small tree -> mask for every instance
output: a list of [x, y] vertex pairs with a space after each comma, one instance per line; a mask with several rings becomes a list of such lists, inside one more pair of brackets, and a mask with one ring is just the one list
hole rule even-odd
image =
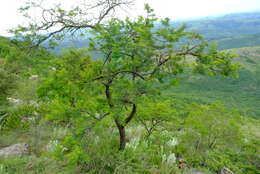
[[[143, 103], [148, 98], [153, 98], [160, 92], [156, 88], [160, 82], [169, 87], [175, 82], [178, 75], [184, 72], [185, 68], [193, 69], [195, 73], [210, 75], [222, 74], [226, 76], [234, 74], [237, 68], [231, 61], [234, 56], [229, 53], [217, 51], [215, 47], [209, 45], [199, 34], [187, 31], [185, 25], [178, 28], [171, 25], [168, 18], [159, 21], [155, 16], [152, 9], [147, 5], [144, 6], [147, 13], [146, 17], [139, 16], [135, 21], [129, 19], [121, 20], [117, 18], [113, 18], [103, 25], [97, 23], [90, 31], [92, 34], [88, 50], [100, 54], [98, 59], [92, 59], [83, 52], [73, 51], [67, 52], [57, 64], [57, 69], [49, 78], [45, 83], [40, 90], [41, 96], [47, 96], [57, 103], [57, 99], [60, 99], [58, 103], [62, 105], [69, 111], [73, 111], [77, 113], [81, 111], [98, 119], [108, 116], [112, 117], [120, 135], [120, 149], [124, 149], [127, 141], [126, 137], [125, 128], [137, 114], [139, 110], [142, 110], [140, 103]], [[70, 25], [71, 29], [77, 29], [77, 26]], [[101, 113], [97, 118], [95, 112]], [[90, 28], [86, 26], [84, 28]]]
[[[147, 17], [139, 17], [138, 20], [133, 22], [128, 19], [124, 21], [117, 19], [112, 19], [107, 26], [101, 26], [100, 30], [93, 32], [98, 36], [92, 40], [91, 45], [96, 51], [100, 51], [103, 55], [101, 59], [103, 62], [100, 68], [100, 75], [93, 79], [99, 81], [104, 85], [107, 102], [111, 110], [117, 110], [113, 114], [115, 123], [119, 131], [120, 137], [120, 149], [124, 149], [126, 142], [125, 127], [133, 118], [137, 112], [138, 103], [146, 97], [152, 97], [156, 94], [153, 90], [157, 81], [162, 81], [167, 78], [174, 82], [178, 74], [183, 73], [186, 66], [194, 67], [194, 71], [203, 74], [214, 74], [231, 75], [237, 67], [231, 63], [232, 54], [223, 52], [219, 52], [213, 47], [208, 47], [208, 45], [201, 36], [195, 33], [185, 31], [185, 27], [183, 26], [177, 29], [170, 25], [169, 19], [165, 19], [160, 22], [158, 29], [156, 29], [157, 18], [155, 16], [152, 9], [146, 4]], [[124, 117], [118, 110], [124, 108], [131, 111]]]
[[233, 148], [236, 148], [235, 144], [242, 144], [240, 142], [243, 138], [239, 126], [240, 115], [236, 111], [225, 108], [223, 104], [219, 103], [217, 103], [207, 106], [193, 104], [192, 108], [188, 117], [186, 118], [184, 127], [186, 130], [186, 135], [184, 135], [184, 142], [188, 144], [187, 147], [194, 149], [198, 151], [203, 151], [212, 150], [217, 148], [217, 146], [226, 146], [229, 144], [233, 144]]

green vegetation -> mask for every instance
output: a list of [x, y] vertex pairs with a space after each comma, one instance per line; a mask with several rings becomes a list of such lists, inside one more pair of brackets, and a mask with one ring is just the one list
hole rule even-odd
[[166, 92], [173, 97], [181, 98], [186, 100], [207, 104], [211, 103], [215, 101], [220, 101], [224, 102], [228, 106], [234, 108], [238, 108], [243, 114], [258, 117], [260, 114], [259, 105], [260, 107], [260, 78], [259, 74], [260, 62], [260, 47], [251, 47], [247, 48], [233, 49], [232, 51], [240, 56], [236, 59], [242, 66], [239, 71], [239, 75], [237, 78], [209, 77], [199, 77], [184, 75], [182, 78], [184, 79], [183, 83], [177, 86]]
[[[78, 7], [70, 11], [66, 11], [57, 6], [49, 11], [38, 4], [33, 3], [21, 10], [25, 13], [32, 8], [39, 8], [53, 15], [50, 19], [45, 17], [42, 23], [33, 23], [26, 27], [21, 27], [14, 31], [20, 41], [0, 37], [0, 109], [0, 141], [0, 174], [46, 173], [63, 174], [83, 173], [122, 174], [154, 174], [189, 173], [195, 170], [210, 174], [218, 173], [225, 169], [230, 170], [237, 174], [260, 174], [260, 122], [259, 118], [260, 84], [259, 72], [260, 64], [260, 47], [255, 47], [218, 51], [214, 45], [208, 44], [202, 36], [194, 32], [187, 31], [185, 26], [175, 27], [171, 25], [169, 19], [158, 20], [149, 5], [144, 6], [147, 13], [145, 17], [140, 16], [135, 20], [126, 19], [122, 20], [115, 18], [103, 21], [108, 14], [117, 8], [128, 3], [127, 1], [101, 1], [92, 8], [102, 8], [98, 21], [88, 24], [75, 20], [78, 16], [87, 15]], [[86, 29], [89, 43], [85, 49], [68, 49], [55, 56], [39, 46], [43, 42], [48, 40], [54, 43], [74, 31], [82, 31]], [[30, 146], [28, 154], [21, 156], [1, 156], [1, 148], [18, 143], [25, 143]], [[37, 35], [38, 30], [52, 29], [57, 30], [45, 35]], [[154, 27], [159, 23], [160, 28]], [[93, 52], [97, 53], [95, 58]]]

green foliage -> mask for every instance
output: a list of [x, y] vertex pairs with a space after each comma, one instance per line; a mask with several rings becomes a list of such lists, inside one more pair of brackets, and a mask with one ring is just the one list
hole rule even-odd
[[89, 55], [85, 54], [84, 50], [79, 51], [75, 50], [69, 50], [58, 60], [53, 63], [53, 69], [41, 85], [37, 92], [39, 96], [45, 100], [50, 102], [46, 108], [48, 113], [47, 117], [49, 120], [64, 121], [66, 122], [70, 120], [76, 119], [84, 115], [89, 115], [93, 117], [97, 111], [97, 113], [102, 113], [106, 108], [102, 106], [104, 106], [105, 101], [100, 98], [98, 92], [102, 89], [99, 84], [95, 83], [91, 84], [87, 83], [87, 80], [92, 78], [96, 74], [99, 63], [98, 61], [95, 62], [91, 60]]
[[15, 129], [28, 129], [31, 124], [36, 120], [37, 115], [36, 111], [36, 107], [32, 105], [21, 105], [8, 112], [3, 116], [1, 117], [0, 122], [0, 131], [9, 131]]
[[259, 75], [259, 55], [258, 57], [259, 47], [251, 47], [247, 48], [228, 50], [240, 56], [235, 60], [242, 65], [239, 71], [237, 78], [225, 78], [218, 76], [214, 77], [210, 77], [194, 76], [188, 73], [179, 78], [182, 79], [182, 83], [169, 90], [163, 91], [167, 94], [164, 95], [169, 95], [180, 100], [187, 100], [192, 103], [193, 101], [204, 104], [210, 104], [216, 101], [222, 101], [226, 105], [232, 108], [238, 109], [240, 113], [244, 115], [248, 115], [256, 117], [260, 114], [259, 105], [260, 97], [259, 99], [260, 90], [259, 86], [260, 82]]
[[[9, 174], [26, 173], [30, 174], [34, 174], [35, 172], [40, 173], [49, 172], [53, 172], [55, 169], [55, 165], [48, 161], [43, 159], [27, 158], [23, 157], [25, 158], [18, 158], [4, 159], [0, 159], [1, 160], [0, 169], [0, 173]], [[46, 166], [49, 166], [47, 169]]]
[[189, 147], [197, 151], [206, 151], [209, 149], [214, 149], [221, 146], [223, 150], [228, 139], [228, 143], [235, 144], [240, 144], [243, 137], [240, 132], [239, 127], [239, 120], [238, 120], [240, 116], [236, 112], [228, 110], [223, 106], [219, 104], [214, 104], [216, 105], [208, 106], [192, 105], [190, 111], [189, 116], [185, 120], [184, 127], [186, 133], [183, 135], [188, 142], [186, 142]]
[[55, 58], [51, 54], [41, 48], [37, 49], [30, 53], [30, 51], [27, 47], [28, 45], [26, 42], [13, 39], [8, 39], [0, 36], [0, 92], [1, 90], [0, 97], [0, 114], [2, 122], [6, 118], [6, 114], [11, 114], [8, 111], [12, 104], [12, 100], [15, 101], [22, 101], [25, 103], [27, 103], [35, 97], [33, 94], [33, 90], [28, 88], [38, 85], [31, 83], [32, 79], [28, 79], [32, 75], [36, 75], [46, 73], [49, 64], [47, 64], [49, 60]]
[[[253, 173], [257, 170], [255, 165], [259, 158], [251, 153], [251, 148], [247, 147], [247, 143], [253, 145], [254, 140], [249, 138], [253, 136], [247, 136], [241, 126], [243, 124], [248, 124], [247, 120], [242, 120], [242, 117], [235, 111], [229, 110], [220, 104], [216, 104], [208, 106], [193, 104], [190, 109], [189, 116], [184, 121], [183, 129], [179, 134], [180, 142], [177, 146], [176, 153], [186, 160], [194, 167], [204, 166], [212, 171], [218, 172], [222, 167], [228, 166], [233, 171], [237, 173]], [[254, 149], [254, 153], [259, 153], [259, 147], [258, 150]], [[243, 155], [247, 153], [247, 158]], [[236, 157], [240, 158], [239, 161]]]
[[13, 88], [14, 90], [15, 86], [15, 82], [16, 76], [1, 68], [1, 65], [0, 68], [0, 92], [1, 90], [0, 97], [0, 106], [5, 104], [7, 103], [7, 99], [6, 99], [10, 94]]
[[22, 41], [0, 37], [0, 66], [4, 66], [8, 71], [13, 73], [20, 74], [28, 76], [35, 74], [46, 73], [46, 69], [47, 69], [49, 65], [48, 62], [55, 57], [44, 49], [41, 48], [33, 49], [28, 48], [28, 43], [24, 41]]
[[144, 100], [142, 105], [140, 105], [141, 109], [138, 114], [136, 120], [141, 123], [141, 125], [145, 127], [146, 133], [146, 138], [150, 138], [148, 137], [151, 136], [153, 132], [157, 130], [163, 125], [165, 126], [168, 122], [173, 122], [177, 123], [177, 112], [172, 103], [170, 100], [166, 101], [168, 100], [163, 101], [159, 99], [159, 102], [153, 101], [152, 101], [148, 98]]

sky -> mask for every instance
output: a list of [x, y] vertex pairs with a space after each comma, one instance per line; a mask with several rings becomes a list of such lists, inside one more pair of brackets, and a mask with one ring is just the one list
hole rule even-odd
[[[156, 14], [161, 18], [168, 17], [174, 20], [181, 19], [194, 18], [215, 15], [232, 13], [237, 12], [243, 12], [260, 10], [260, 0], [136, 0], [136, 4], [132, 8], [131, 10], [126, 10], [129, 12], [123, 15], [134, 17], [143, 13], [143, 4], [146, 3], [150, 4], [151, 7], [154, 8]], [[15, 27], [19, 24], [23, 24], [25, 20], [19, 13], [17, 9], [23, 5], [27, 0], [2, 0], [0, 8], [0, 19], [1, 23], [0, 28], [0, 35], [5, 36], [10, 36], [7, 31], [7, 30]], [[81, 0], [46, 0], [49, 6], [53, 3], [60, 2], [68, 8], [68, 7], [72, 6]]]

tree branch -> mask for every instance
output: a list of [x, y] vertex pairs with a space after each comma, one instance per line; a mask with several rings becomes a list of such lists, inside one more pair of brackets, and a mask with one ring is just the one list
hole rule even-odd
[[122, 73], [130, 73], [135, 75], [139, 77], [143, 80], [145, 80], [144, 76], [143, 76], [137, 72], [136, 71], [128, 70], [123, 70], [116, 72], [111, 76], [114, 78], [118, 75]]
[[93, 81], [97, 80], [106, 79], [104, 78], [113, 79], [118, 75], [124, 73], [129, 73], [134, 75], [137, 76], [143, 80], [145, 80], [145, 77], [137, 72], [136, 71], [128, 70], [120, 70], [122, 71], [118, 71], [114, 73], [111, 75], [103, 76], [105, 75], [99, 76], [93, 79]]
[[132, 120], [136, 113], [137, 109], [136, 103], [135, 105], [133, 102], [132, 106], [132, 110], [128, 117], [125, 119], [125, 124], [127, 124]]
[[[193, 52], [192, 51], [196, 48], [200, 46], [201, 45], [194, 45], [194, 46], [182, 52], [178, 52], [174, 55], [177, 56], [184, 56], [191, 55], [196, 57], [200, 56], [199, 55]], [[168, 62], [171, 58], [169, 57], [167, 58], [166, 58], [162, 60], [162, 58], [159, 59], [159, 62], [152, 72], [150, 73], [150, 77], [154, 75], [159, 68]], [[160, 55], [161, 57], [164, 55]]]
[[112, 82], [113, 81], [108, 81], [108, 83], [104, 83], [105, 88], [105, 92], [109, 107], [111, 108], [115, 105], [112, 104], [112, 98], [110, 90], [110, 86]]

